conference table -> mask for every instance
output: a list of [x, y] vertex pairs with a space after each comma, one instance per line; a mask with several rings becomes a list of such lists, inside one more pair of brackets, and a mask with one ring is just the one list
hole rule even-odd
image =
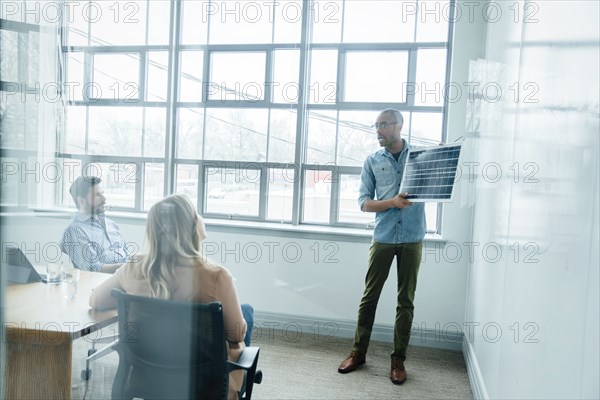
[[81, 271], [78, 292], [74, 299], [63, 298], [61, 285], [50, 285], [40, 282], [21, 284], [8, 283], [5, 294], [4, 324], [6, 328], [6, 369], [4, 386], [6, 399], [70, 399], [71, 392], [72, 342], [87, 335], [94, 337], [98, 330], [117, 321], [117, 310], [97, 311], [90, 309], [88, 302], [91, 290], [109, 278], [111, 274]]

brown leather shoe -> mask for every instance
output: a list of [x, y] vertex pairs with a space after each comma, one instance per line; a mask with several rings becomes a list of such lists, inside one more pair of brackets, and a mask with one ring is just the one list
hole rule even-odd
[[357, 351], [352, 351], [349, 356], [344, 359], [338, 368], [338, 372], [343, 374], [351, 372], [355, 370], [359, 366], [366, 362], [366, 358], [365, 354], [356, 352]]
[[404, 364], [401, 358], [392, 356], [391, 361], [391, 368], [390, 377], [391, 381], [395, 384], [403, 384], [407, 378], [407, 374], [405, 369]]

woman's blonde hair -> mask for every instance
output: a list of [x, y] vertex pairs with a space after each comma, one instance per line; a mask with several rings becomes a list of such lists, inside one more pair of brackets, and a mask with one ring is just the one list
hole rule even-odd
[[148, 214], [145, 234], [147, 243], [147, 252], [140, 260], [140, 268], [142, 276], [148, 283], [151, 289], [151, 296], [157, 298], [170, 299], [172, 294], [170, 284], [173, 280], [175, 266], [182, 263], [197, 265], [203, 262], [203, 257], [201, 251], [201, 242], [205, 237], [204, 226], [191, 201], [186, 195], [173, 194], [160, 201], [151, 207]]

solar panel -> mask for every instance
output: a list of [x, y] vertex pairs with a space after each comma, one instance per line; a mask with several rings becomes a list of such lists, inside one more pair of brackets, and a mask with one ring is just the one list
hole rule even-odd
[[414, 202], [450, 202], [452, 199], [453, 190], [457, 172], [462, 143], [457, 144], [451, 144], [426, 148], [421, 148], [410, 150], [404, 167], [404, 172], [401, 187], [399, 193], [408, 193], [407, 198]]

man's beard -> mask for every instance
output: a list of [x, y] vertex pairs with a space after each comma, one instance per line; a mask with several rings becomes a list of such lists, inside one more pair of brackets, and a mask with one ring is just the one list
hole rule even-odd
[[97, 215], [104, 214], [105, 210], [105, 205], [97, 206], [93, 206], [88, 202], [86, 201], [87, 204], [86, 205], [90, 214], [95, 215]]

